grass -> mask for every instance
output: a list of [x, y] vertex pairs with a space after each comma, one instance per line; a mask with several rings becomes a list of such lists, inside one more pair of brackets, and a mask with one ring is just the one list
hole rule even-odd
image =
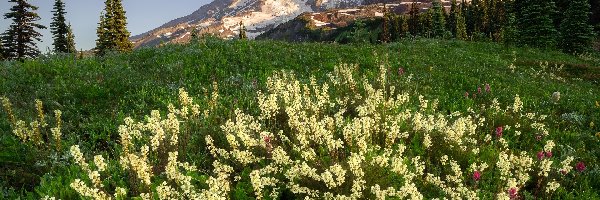
[[[600, 108], [595, 107], [595, 101], [600, 101], [600, 58], [585, 59], [549, 50], [508, 47], [501, 44], [435, 40], [408, 40], [385, 45], [346, 45], [311, 43], [289, 43], [270, 41], [226, 41], [207, 39], [200, 42], [186, 45], [170, 45], [160, 48], [145, 48], [130, 53], [78, 59], [68, 56], [51, 56], [23, 62], [0, 62], [0, 94], [10, 98], [17, 116], [25, 119], [34, 117], [34, 99], [44, 100], [46, 113], [59, 108], [63, 113], [63, 136], [66, 144], [79, 144], [85, 151], [114, 157], [118, 149], [118, 127], [126, 116], [145, 116], [150, 110], [166, 108], [168, 104], [177, 102], [177, 90], [183, 88], [200, 100], [214, 82], [218, 82], [222, 105], [214, 122], [204, 131], [217, 132], [220, 124], [232, 117], [234, 108], [257, 113], [255, 90], [265, 88], [265, 80], [277, 70], [293, 70], [302, 79], [307, 80], [312, 75], [323, 81], [333, 67], [341, 63], [357, 63], [361, 74], [370, 77], [377, 75], [379, 62], [388, 62], [393, 73], [400, 67], [414, 78], [409, 89], [428, 98], [439, 100], [439, 109], [449, 112], [462, 111], [491, 99], [464, 97], [465, 92], [472, 94], [485, 84], [490, 84], [493, 96], [503, 103], [512, 102], [516, 93], [520, 96], [527, 111], [549, 114], [551, 123], [550, 130], [556, 142], [574, 149], [596, 175], [600, 174], [600, 143], [595, 134], [600, 131]], [[0, 113], [0, 169], [0, 184], [6, 197], [44, 194], [60, 186], [57, 182], [71, 182], [73, 170], [63, 166], [56, 169], [34, 165], [36, 155], [13, 136], [5, 111]], [[565, 193], [576, 197], [592, 190], [589, 197], [599, 197], [600, 181], [589, 177], [583, 189]], [[552, 92], [561, 92], [561, 100], [556, 104], [551, 101]], [[203, 151], [190, 152], [190, 158], [202, 158]], [[551, 70], [556, 66], [565, 65], [559, 72]], [[570, 119], [567, 115], [580, 116], [580, 120]], [[50, 182], [51, 177], [61, 177], [58, 181]], [[516, 66], [515, 73], [509, 67], [512, 63]], [[546, 70], [540, 63], [549, 62]], [[596, 127], [589, 127], [592, 121]]]

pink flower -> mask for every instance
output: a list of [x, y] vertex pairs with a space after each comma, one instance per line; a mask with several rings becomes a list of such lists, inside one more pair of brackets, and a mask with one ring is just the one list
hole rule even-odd
[[469, 93], [467, 92], [466, 91], [464, 95], [466, 99], [467, 98], [469, 97]]
[[489, 84], [487, 82], [485, 85], [485, 91], [489, 93], [490, 91], [491, 93], [491, 88]]
[[563, 169], [560, 170], [561, 174], [566, 175], [567, 173], [567, 171]]
[[536, 138], [537, 141], [541, 141], [542, 137], [542, 135], [537, 135]]
[[508, 193], [511, 199], [513, 199], [517, 198], [517, 189], [515, 188], [510, 188], [508, 191]]
[[398, 70], [398, 75], [401, 76], [405, 73], [403, 68], [401, 66]]
[[580, 172], [583, 172], [586, 168], [585, 164], [582, 162], [578, 162], [576, 166], [576, 170]]
[[477, 171], [476, 170], [473, 174], [473, 178], [475, 181], [479, 181], [481, 177], [481, 172]]
[[481, 87], [478, 87], [477, 89], [478, 93], [481, 93], [482, 91]]
[[553, 152], [546, 152], [546, 155], [545, 156], [549, 158], [551, 158], [553, 154], [551, 153]]
[[496, 128], [496, 136], [499, 138], [501, 138], [503, 134], [503, 128], [504, 127], [500, 126]]
[[537, 153], [537, 157], [540, 161], [541, 160], [544, 158], [544, 153], [545, 152], [541, 151]]

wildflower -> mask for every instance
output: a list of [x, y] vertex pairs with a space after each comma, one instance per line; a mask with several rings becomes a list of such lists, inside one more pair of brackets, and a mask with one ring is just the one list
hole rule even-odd
[[544, 151], [541, 151], [537, 153], [537, 156], [538, 160], [542, 160], [544, 157]]
[[552, 95], [552, 100], [554, 103], [558, 103], [558, 102], [560, 99], [560, 92], [554, 92]]
[[510, 188], [508, 191], [508, 193], [510, 197], [510, 199], [516, 199], [518, 195], [518, 193], [516, 192], [518, 192], [516, 188], [512, 187], [514, 188]]
[[576, 165], [576, 170], [580, 172], [583, 172], [586, 168], [585, 164], [582, 162], [578, 162]]
[[536, 139], [537, 141], [541, 141], [542, 137], [542, 135], [536, 135]]
[[481, 172], [479, 171], [475, 171], [473, 174], [473, 178], [475, 181], [479, 181], [481, 177]]
[[551, 158], [553, 154], [551, 153], [553, 152], [548, 151], [550, 152], [546, 152], [545, 155], [547, 158]]
[[401, 76], [405, 73], [403, 68], [401, 67], [399, 68], [398, 69], [398, 75]]
[[478, 87], [477, 90], [479, 94], [483, 91], [482, 90], [481, 87]]
[[466, 91], [464, 95], [466, 99], [467, 98], [469, 97], [469, 93], [467, 92]]
[[501, 138], [503, 134], [503, 128], [504, 127], [500, 126], [496, 128], [496, 136], [499, 138]]
[[489, 84], [487, 82], [485, 85], [485, 91], [489, 93], [490, 91], [491, 93], [491, 88]]

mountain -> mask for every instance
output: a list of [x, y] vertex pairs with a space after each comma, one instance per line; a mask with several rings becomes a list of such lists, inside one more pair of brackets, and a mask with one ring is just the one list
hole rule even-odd
[[[369, 30], [365, 37], [374, 42], [378, 40], [378, 37], [381, 31], [382, 21], [385, 12], [389, 12], [397, 14], [407, 14], [413, 4], [413, 0], [389, 1], [383, 2], [380, 0], [369, 0], [374, 3], [366, 3], [364, 5], [346, 9], [330, 9], [319, 12], [304, 13], [292, 20], [281, 24], [274, 28], [267, 31], [255, 38], [262, 39], [281, 40], [295, 42], [311, 42], [334, 41], [344, 43], [347, 39], [347, 34], [354, 31], [356, 26], [354, 22], [360, 20], [364, 22], [363, 26]], [[432, 0], [414, 1], [421, 8], [421, 12], [425, 12], [432, 7]], [[451, 5], [451, 1], [447, 0], [442, 0], [442, 4], [449, 13]]]
[[216, 0], [203, 6], [194, 12], [186, 16], [171, 21], [146, 33], [130, 37], [136, 48], [147, 46], [154, 46], [164, 43], [182, 43], [190, 40], [192, 30], [196, 29], [200, 35], [208, 33], [224, 38], [236, 38], [239, 30], [239, 23], [243, 22], [247, 30], [247, 37], [253, 38], [285, 22], [292, 20], [303, 13], [312, 12], [317, 12], [335, 8], [346, 8], [358, 6], [363, 4], [365, 0]]

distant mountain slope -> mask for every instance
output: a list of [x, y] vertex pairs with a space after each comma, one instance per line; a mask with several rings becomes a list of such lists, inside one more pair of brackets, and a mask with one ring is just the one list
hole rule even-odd
[[180, 43], [189, 41], [192, 29], [197, 29], [200, 34], [207, 33], [211, 33], [224, 38], [231, 38], [237, 36], [239, 29], [239, 22], [242, 21], [246, 27], [248, 37], [253, 38], [275, 27], [280, 24], [291, 20], [303, 13], [308, 12], [322, 11], [327, 9], [336, 8], [345, 8], [358, 6], [363, 4], [363, 0], [215, 0], [199, 9], [191, 14], [171, 21], [146, 33], [131, 37], [135, 47], [154, 46], [163, 43]]

